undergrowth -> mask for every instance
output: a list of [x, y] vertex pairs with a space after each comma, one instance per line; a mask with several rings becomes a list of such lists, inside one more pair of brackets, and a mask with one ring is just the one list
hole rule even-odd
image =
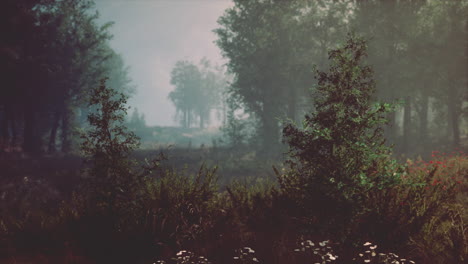
[[[95, 89], [90, 105], [90, 131], [83, 136], [83, 154], [88, 162], [78, 184], [69, 195], [60, 195], [47, 181], [27, 177], [13, 179], [2, 187], [0, 195], [0, 252], [8, 262], [14, 262], [17, 254], [82, 255], [97, 263], [193, 263], [351, 263], [464, 263], [468, 257], [467, 224], [468, 156], [461, 152], [448, 154], [434, 152], [431, 161], [409, 160], [404, 165], [391, 158], [389, 149], [384, 146], [381, 127], [390, 104], [372, 104], [370, 93], [373, 89], [371, 69], [360, 65], [359, 60], [365, 53], [365, 41], [351, 37], [343, 48], [329, 52], [333, 61], [330, 74], [319, 72], [320, 98], [316, 112], [309, 116], [303, 130], [291, 124], [285, 127], [285, 135], [291, 147], [290, 160], [274, 168], [277, 179], [259, 177], [241, 181], [235, 181], [222, 188], [218, 185], [216, 167], [201, 166], [199, 171], [175, 169], [165, 165], [165, 156], [161, 155], [140, 164], [129, 155], [139, 142], [122, 124], [126, 98], [107, 88], [104, 81]], [[335, 98], [346, 95], [348, 107], [343, 107], [343, 102]], [[59, 263], [73, 263], [74, 258], [64, 257]]]
[[[144, 199], [131, 215], [93, 215], [88, 211], [86, 197], [76, 191], [70, 200], [64, 200], [45, 182], [26, 178], [13, 182], [2, 192], [0, 222], [2, 253], [6, 257], [28, 252], [29, 254], [63, 252], [71, 248], [74, 252], [105, 263], [148, 263], [152, 260], [164, 260], [169, 264], [179, 250], [189, 250], [207, 258], [212, 263], [241, 263], [233, 258], [237, 248], [243, 249], [246, 245], [255, 250], [255, 257], [262, 263], [306, 263], [301, 247], [312, 241], [340, 241], [337, 237], [320, 232], [316, 216], [303, 214], [300, 209], [274, 182], [255, 180], [233, 183], [220, 192], [216, 182], [216, 170], [203, 168], [195, 174], [167, 169], [155, 171], [145, 179]], [[468, 157], [462, 153], [455, 153], [451, 156], [439, 154], [431, 161], [408, 161], [398, 185], [392, 188], [371, 192], [366, 202], [367, 212], [359, 216], [352, 225], [354, 229], [348, 244], [333, 244], [336, 261], [355, 258], [356, 254], [365, 242], [374, 241], [382, 252], [393, 252], [419, 263], [463, 263], [468, 255], [466, 198], [467, 194]], [[112, 227], [109, 223], [123, 223]]]

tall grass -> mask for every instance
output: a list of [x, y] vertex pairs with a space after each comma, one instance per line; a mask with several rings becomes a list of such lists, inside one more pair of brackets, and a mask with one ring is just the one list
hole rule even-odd
[[[144, 178], [144, 189], [139, 191], [140, 198], [133, 207], [112, 215], [98, 214], [87, 206], [93, 202], [77, 188], [71, 198], [58, 194], [48, 182], [25, 178], [11, 181], [0, 195], [0, 242], [3, 246], [1, 253], [7, 260], [19, 255], [29, 254], [64, 255], [62, 263], [70, 263], [64, 256], [71, 250], [74, 255], [81, 255], [100, 263], [152, 263], [159, 260], [169, 263], [183, 263], [176, 259], [177, 253], [182, 250], [193, 252], [194, 256], [202, 256], [212, 263], [245, 263], [250, 255], [261, 263], [321, 263], [328, 252], [314, 253], [320, 242], [329, 240], [334, 251], [329, 254], [336, 256], [335, 263], [352, 263], [353, 258], [360, 263], [382, 263], [384, 256], [378, 254], [394, 254], [419, 263], [463, 263], [468, 256], [467, 229], [467, 193], [468, 157], [462, 153], [449, 154], [435, 153], [432, 161], [408, 160], [403, 172], [399, 172], [399, 183], [390, 188], [375, 188], [368, 192], [364, 206], [366, 211], [352, 219], [340, 219], [344, 223], [349, 222], [349, 238], [344, 244], [333, 234], [321, 230], [320, 214], [305, 214], [299, 205], [273, 181], [259, 179], [233, 182], [225, 188], [220, 188], [217, 183], [216, 169], [202, 168], [194, 173], [166, 168], [154, 171]], [[377, 258], [363, 262], [372, 250], [361, 248], [366, 241], [374, 241], [378, 246]], [[256, 253], [243, 255], [246, 246]], [[387, 167], [386, 174], [395, 173], [395, 167]], [[307, 249], [308, 241], [315, 244]]]

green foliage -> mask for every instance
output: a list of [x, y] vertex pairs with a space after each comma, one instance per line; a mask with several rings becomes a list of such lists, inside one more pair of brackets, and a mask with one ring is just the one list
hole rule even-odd
[[136, 136], [140, 139], [140, 143], [151, 139], [153, 130], [146, 125], [145, 115], [144, 114], [140, 114], [137, 108], [136, 107], [131, 115], [132, 116], [127, 117], [125, 124], [130, 131], [134, 132]]
[[314, 62], [321, 64], [325, 61], [326, 50], [333, 45], [337, 35], [341, 33], [346, 26], [343, 20], [347, 15], [345, 11], [347, 3], [343, 1], [279, 1], [275, 0], [261, 1], [243, 1], [235, 0], [233, 6], [227, 10], [219, 19], [220, 28], [214, 30], [218, 37], [217, 44], [228, 61], [228, 68], [234, 77], [232, 84], [229, 89], [231, 97], [241, 104], [246, 112], [257, 119], [256, 135], [261, 144], [263, 154], [270, 155], [278, 150], [280, 141], [280, 129], [279, 118], [285, 116], [292, 120], [300, 120], [300, 113], [307, 89], [312, 85], [313, 79], [310, 70]]
[[135, 108], [128, 122], [129, 129], [130, 128], [132, 128], [138, 131], [143, 129], [147, 126], [146, 125], [145, 115], [143, 114], [140, 115], [138, 110], [139, 109]]
[[11, 181], [2, 188], [2, 201], [0, 204], [0, 238], [11, 236], [19, 236], [18, 243], [22, 243], [27, 247], [36, 244], [40, 244], [40, 241], [30, 241], [21, 238], [21, 233], [24, 237], [37, 235], [52, 231], [62, 220], [59, 213], [60, 201], [60, 197], [57, 191], [48, 183], [42, 180], [26, 177]]
[[225, 144], [229, 146], [233, 149], [236, 148], [240, 148], [247, 143], [247, 136], [246, 131], [248, 123], [244, 120], [236, 118], [231, 111], [227, 116], [227, 120], [226, 124], [222, 129], [224, 140], [222, 140], [228, 144]]
[[[1, 67], [5, 76], [0, 95], [2, 141], [24, 137], [26, 151], [41, 147], [41, 139], [50, 131], [49, 150], [54, 149], [57, 130], [61, 130], [63, 150], [69, 149], [71, 125], [78, 108], [88, 118], [92, 128], [83, 138], [83, 150], [90, 165], [87, 169], [84, 188], [65, 199], [46, 179], [32, 178], [30, 170], [0, 186], [0, 249], [34, 244], [43, 250], [70, 240], [109, 257], [113, 254], [116, 262], [134, 263], [139, 261], [118, 259], [123, 254], [141, 257], [140, 252], [162, 255], [168, 249], [175, 252], [186, 247], [215, 259], [219, 263], [229, 263], [223, 256], [246, 244], [258, 250], [259, 259], [269, 263], [301, 263], [292, 256], [292, 242], [302, 233], [313, 231], [319, 236], [336, 238], [351, 237], [348, 244], [359, 243], [364, 237], [379, 241], [379, 248], [400, 248], [426, 263], [465, 263], [468, 252], [466, 236], [467, 210], [466, 156], [453, 158], [457, 162], [438, 160], [416, 169], [410, 165], [405, 168], [389, 157], [389, 150], [383, 146], [382, 127], [391, 104], [373, 104], [374, 83], [370, 68], [359, 64], [366, 56], [365, 42], [358, 38], [350, 38], [343, 48], [332, 51], [330, 73], [319, 72], [315, 112], [307, 116], [303, 130], [289, 124], [284, 130], [292, 154], [287, 171], [278, 172], [281, 191], [271, 182], [234, 182], [223, 192], [217, 192], [215, 171], [202, 169], [193, 176], [173, 170], [162, 170], [157, 159], [138, 170], [129, 154], [138, 145], [135, 136], [122, 126], [126, 98], [102, 85], [98, 88], [88, 89], [103, 76], [111, 76], [108, 85], [123, 92], [129, 84], [123, 60], [109, 48], [108, 24], [97, 27], [97, 15], [91, 14], [92, 0], [65, 1], [22, 1], [6, 0], [2, 5], [0, 26], [4, 32], [0, 47]], [[352, 25], [373, 36], [372, 63], [377, 66], [380, 95], [388, 99], [398, 96], [410, 96], [405, 105], [404, 137], [417, 134], [423, 144], [430, 136], [448, 138], [456, 145], [464, 139], [458, 124], [465, 101], [466, 65], [465, 42], [467, 1], [334, 1], [330, 0], [284, 1], [236, 1], [220, 20], [219, 45], [229, 60], [229, 69], [236, 75], [229, 95], [253, 117], [258, 118], [265, 145], [278, 143], [278, 115], [286, 114], [293, 121], [305, 87], [311, 85], [310, 64], [325, 65], [326, 50], [334, 45], [341, 31]], [[207, 91], [222, 82], [206, 65], [195, 69], [187, 63], [187, 71], [173, 72], [174, 84], [189, 90], [186, 94], [174, 92], [171, 98], [181, 111], [192, 106], [183, 123], [188, 127], [199, 117], [201, 126], [205, 125], [208, 106], [203, 100], [217, 98]], [[229, 163], [225, 168], [249, 173], [258, 172], [259, 165], [253, 152], [237, 156], [222, 150]], [[246, 142], [243, 131], [252, 126], [236, 117], [234, 111], [228, 115], [227, 134], [233, 146]], [[245, 247], [239, 253], [239, 261], [249, 257], [255, 262], [252, 249]], [[377, 258], [374, 245], [370, 244], [362, 256]], [[195, 254], [185, 252], [175, 261], [191, 261]], [[310, 249], [311, 241], [303, 240], [300, 250]], [[437, 129], [428, 134], [429, 121], [434, 121]], [[92, 101], [90, 109], [82, 105], [89, 95]], [[326, 243], [322, 243], [319, 256], [325, 257]], [[58, 172], [62, 179], [70, 179], [68, 172]], [[427, 114], [432, 107], [437, 112], [435, 118]], [[13, 166], [6, 160], [3, 169]], [[25, 129], [16, 135], [16, 127]]]
[[[462, 108], [466, 101], [466, 87], [460, 83], [466, 82], [466, 53], [461, 35], [466, 34], [466, 15], [468, 6], [466, 1], [357, 1], [352, 24], [359, 33], [372, 37], [369, 52], [370, 56], [369, 61], [374, 67], [378, 84], [378, 96], [389, 101], [398, 98], [406, 98], [403, 110], [406, 117], [400, 122], [394, 114], [390, 115], [391, 126], [386, 130], [386, 138], [395, 145], [395, 152], [399, 154], [412, 155], [428, 155], [430, 151], [443, 145], [452, 147], [461, 144], [460, 136], [465, 125], [461, 116]], [[403, 133], [398, 133], [402, 127]], [[381, 30], [383, 27], [390, 30]]]
[[[305, 116], [303, 128], [299, 128], [292, 124], [288, 124], [283, 131], [286, 141], [290, 146], [290, 152], [291, 158], [288, 162], [290, 170], [280, 176], [279, 180], [283, 190], [297, 197], [302, 205], [314, 211], [320, 210], [325, 218], [332, 217], [328, 222], [333, 224], [336, 231], [349, 223], [336, 223], [338, 216], [346, 218], [362, 213], [363, 208], [362, 204], [366, 192], [373, 188], [384, 188], [397, 183], [397, 179], [389, 169], [389, 150], [384, 144], [382, 125], [386, 122], [385, 116], [392, 108], [390, 104], [373, 103], [372, 96], [375, 90], [371, 67], [362, 65], [362, 61], [366, 55], [366, 41], [353, 35], [349, 35], [343, 47], [329, 52], [329, 57], [331, 61], [329, 72], [317, 72], [318, 83], [314, 100], [315, 112]], [[377, 170], [383, 173], [377, 177], [370, 177], [370, 171]], [[377, 166], [382, 163], [383, 169]]]
[[204, 59], [201, 62], [202, 65], [198, 66], [191, 62], [187, 61], [178, 61], [171, 72], [171, 84], [175, 85], [175, 90], [171, 92], [168, 97], [175, 105], [177, 112], [177, 117], [184, 128], [188, 128], [197, 121], [196, 118], [198, 118], [200, 128], [204, 128], [210, 121], [210, 114], [212, 109], [220, 105], [221, 90], [225, 88], [226, 83], [219, 69], [213, 69], [208, 61]]
[[[0, 122], [2, 140], [7, 141], [11, 139], [13, 144], [23, 143], [23, 149], [29, 153], [39, 154], [47, 145], [47, 151], [51, 153], [57, 151], [57, 143], [59, 143], [63, 152], [70, 152], [74, 146], [74, 126], [79, 126], [86, 122], [87, 110], [85, 106], [86, 96], [89, 92], [88, 88], [105, 76], [109, 76], [112, 88], [127, 93], [130, 89], [128, 73], [121, 57], [110, 48], [109, 43], [111, 36], [109, 32], [110, 22], [99, 26], [98, 15], [94, 10], [94, 2], [90, 0], [61, 1], [57, 0], [25, 1], [7, 1], [2, 3], [2, 12], [0, 26], [5, 33], [0, 44], [1, 67], [6, 76], [5, 83], [0, 92], [0, 108], [1, 116], [8, 116], [8, 121]], [[8, 130], [13, 130], [10, 136]], [[22, 76], [29, 76], [25, 80]], [[17, 140], [24, 139], [22, 143]], [[49, 144], [44, 144], [47, 139]]]
[[134, 162], [129, 156], [130, 152], [136, 148], [139, 144], [138, 139], [133, 132], [127, 132], [123, 124], [127, 109], [125, 105], [127, 101], [127, 97], [121, 93], [106, 87], [104, 78], [101, 82], [100, 86], [93, 89], [90, 98], [89, 106], [96, 111], [88, 114], [88, 120], [91, 128], [87, 133], [82, 135], [83, 142], [81, 148], [87, 160], [91, 165], [91, 168], [87, 169], [87, 180], [92, 202], [112, 212], [118, 207], [122, 208], [129, 205], [130, 202], [135, 203], [138, 190], [141, 186], [141, 181], [132, 169]]
[[147, 196], [146, 200], [148, 211], [146, 220], [149, 228], [145, 231], [150, 233], [158, 244], [162, 246], [175, 246], [179, 247], [186, 246], [193, 246], [194, 241], [202, 241], [207, 236], [209, 231], [213, 226], [213, 216], [217, 210], [214, 206], [213, 201], [216, 197], [217, 185], [216, 168], [212, 169], [206, 169], [203, 165], [195, 175], [187, 175], [183, 173], [171, 170], [164, 171], [155, 178], [150, 178], [146, 181], [145, 190]]
[[461, 175], [466, 175], [467, 171], [466, 164], [466, 156], [458, 155], [450, 158], [434, 155], [438, 159], [428, 162], [420, 161], [414, 162], [409, 160], [405, 171], [399, 175], [400, 183], [380, 190], [374, 189], [368, 192], [364, 202], [368, 210], [359, 217], [359, 226], [356, 231], [357, 234], [366, 234], [367, 238], [377, 241], [383, 247], [390, 248], [399, 252], [411, 250], [412, 258], [432, 263], [461, 263], [466, 259], [468, 252], [467, 243], [462, 230], [466, 229], [467, 213], [463, 206], [466, 195], [466, 182]]
[[237, 100], [245, 105], [245, 110], [258, 118], [257, 135], [266, 149], [279, 142], [277, 117], [287, 116], [290, 120], [301, 121], [301, 112], [311, 109], [305, 106], [305, 89], [313, 85], [310, 70], [313, 63], [322, 67], [327, 65], [327, 51], [337, 46], [338, 40], [345, 36], [345, 32], [352, 28], [373, 42], [369, 44], [369, 63], [373, 65], [378, 88], [376, 92], [382, 99], [392, 101], [405, 97], [406, 103], [399, 108], [407, 117], [399, 121], [396, 111], [388, 115], [391, 126], [386, 129], [385, 135], [389, 142], [396, 145], [395, 153], [410, 155], [428, 153], [435, 144], [464, 146], [463, 131], [467, 127], [462, 115], [466, 99], [466, 54], [462, 38], [458, 37], [466, 34], [466, 15], [468, 6], [466, 1], [398, 1], [394, 0], [358, 1], [307, 0], [301, 1], [235, 1], [219, 20], [220, 28], [214, 30], [218, 36], [217, 43], [228, 61], [228, 68], [234, 77], [230, 90]]
[[[468, 186], [466, 175], [468, 175], [468, 162], [467, 155], [462, 152], [455, 152], [448, 154], [433, 151], [432, 160], [425, 162], [421, 160], [417, 161], [408, 161], [408, 174], [403, 181], [409, 181], [413, 178], [421, 183], [420, 187], [407, 193], [415, 197], [405, 200], [403, 206], [412, 208], [412, 215], [416, 216], [414, 220], [420, 225], [420, 233], [412, 232], [409, 245], [415, 249], [414, 254], [425, 261], [433, 263], [463, 263], [468, 257], [468, 242], [466, 235], [468, 216], [467, 204]], [[398, 197], [407, 197], [405, 194]]]
[[256, 131], [253, 131], [255, 127], [256, 120], [253, 116], [238, 112], [243, 112], [239, 105], [237, 100], [230, 96], [227, 100], [227, 106], [228, 108], [225, 123], [221, 130], [223, 134], [223, 142], [233, 150], [241, 149], [250, 143], [250, 148], [252, 149], [254, 135]]
[[291, 20], [292, 6], [289, 1], [278, 2], [274, 1], [234, 1], [234, 7], [227, 10], [223, 16], [218, 19], [221, 28], [214, 30], [218, 36], [217, 45], [223, 50], [223, 55], [229, 59], [228, 65], [229, 69], [234, 75], [234, 79], [230, 89], [231, 96], [244, 106], [246, 112], [257, 117], [259, 122], [257, 134], [262, 141], [262, 146], [265, 152], [275, 148], [279, 143], [279, 125], [276, 119], [280, 114], [288, 100], [286, 96], [294, 93], [285, 88], [286, 78], [283, 66], [287, 61], [283, 54], [288, 54], [291, 49], [287, 40], [287, 33], [293, 30], [285, 30]]
[[[220, 191], [216, 183], [215, 170], [202, 169], [192, 174], [188, 171], [177, 171], [147, 164], [145, 172], [144, 184], [141, 190], [143, 198], [138, 200], [137, 206], [130, 205], [128, 210], [112, 216], [97, 215], [89, 204], [85, 193], [76, 192], [71, 198], [64, 197], [54, 189], [54, 183], [43, 180], [22, 179], [2, 185], [0, 205], [0, 243], [16, 249], [18, 254], [35, 249], [41, 252], [49, 252], [54, 245], [58, 255], [64, 250], [63, 241], [71, 241], [73, 254], [82, 254], [100, 263], [140, 263], [153, 263], [150, 259], [169, 259], [182, 249], [186, 249], [198, 255], [206, 256], [213, 263], [235, 263], [235, 249], [247, 246], [255, 249], [255, 257], [262, 263], [307, 263], [327, 253], [320, 250], [321, 255], [312, 253], [316, 248], [324, 249], [331, 244], [339, 258], [335, 262], [340, 263], [355, 257], [361, 264], [374, 250], [367, 248], [359, 251], [363, 256], [345, 253], [354, 245], [361, 246], [366, 240], [378, 243], [377, 254], [372, 261], [384, 258], [379, 252], [393, 252], [419, 263], [462, 263], [466, 256], [466, 241], [463, 236], [467, 221], [466, 204], [467, 181], [463, 176], [467, 174], [468, 162], [464, 154], [445, 159], [437, 155], [432, 162], [410, 161], [403, 173], [394, 172], [398, 164], [382, 163], [381, 167], [387, 166], [387, 174], [396, 173], [401, 180], [399, 184], [380, 189], [374, 188], [366, 193], [365, 207], [369, 209], [357, 217], [358, 225], [348, 242], [336, 245], [333, 232], [309, 232], [315, 218], [303, 215], [302, 208], [289, 198], [293, 196], [278, 189], [275, 182], [259, 178], [255, 180], [237, 181], [228, 185], [227, 191]], [[307, 248], [305, 237], [315, 241], [332, 240], [325, 246], [317, 245]], [[64, 173], [56, 176], [61, 179], [71, 176]], [[65, 161], [54, 158], [55, 163]]]

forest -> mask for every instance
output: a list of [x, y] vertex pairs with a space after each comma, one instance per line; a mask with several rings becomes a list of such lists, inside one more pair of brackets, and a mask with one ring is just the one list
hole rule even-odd
[[[172, 89], [163, 97], [176, 111], [172, 114], [156, 102], [152, 109], [173, 119], [173, 126], [148, 121], [154, 115], [133, 99], [145, 90], [163, 88], [136, 85], [135, 71], [128, 64], [129, 55], [115, 49], [114, 22], [102, 20], [103, 0], [3, 0], [0, 4], [0, 78], [0, 263], [159, 263], [240, 263], [389, 263], [466, 264], [468, 256], [468, 0], [225, 0], [227, 6], [217, 19], [215, 28], [207, 28], [223, 60], [182, 56], [172, 61], [165, 82]], [[201, 1], [155, 1], [129, 3], [146, 7], [152, 3], [161, 9], [166, 5], [181, 9], [208, 3]], [[164, 31], [177, 33], [178, 24], [166, 25]], [[157, 33], [144, 29], [145, 36]]]

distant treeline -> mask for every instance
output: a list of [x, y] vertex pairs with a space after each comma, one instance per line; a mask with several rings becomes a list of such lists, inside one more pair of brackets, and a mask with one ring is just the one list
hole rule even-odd
[[129, 93], [132, 89], [123, 60], [108, 44], [112, 36], [108, 31], [112, 23], [107, 23], [101, 26], [97, 23], [98, 13], [94, 11], [94, 1], [84, 0], [65, 1], [55, 0], [5, 0], [0, 5], [0, 26], [2, 33], [0, 44], [0, 65], [2, 80], [0, 91], [0, 147], [7, 148], [17, 147], [29, 153], [54, 152], [59, 149], [68, 153], [73, 145], [75, 129], [85, 124], [88, 110], [86, 103], [90, 88], [99, 85], [99, 80], [108, 77], [108, 85], [119, 91]]
[[184, 60], [177, 62], [171, 72], [171, 84], [175, 86], [174, 91], [170, 92], [168, 97], [173, 103], [176, 108], [176, 112], [175, 119], [180, 122], [182, 128], [190, 128], [194, 123], [198, 123], [202, 130], [206, 125], [210, 124], [212, 110], [216, 110], [218, 120], [222, 121], [223, 125], [225, 124], [227, 107], [226, 89], [229, 83], [228, 77], [223, 68], [211, 65], [210, 61], [205, 58], [200, 61], [200, 65], [196, 65], [192, 62]]
[[[294, 1], [250, 1], [234, 0], [234, 6], [228, 9], [218, 21], [221, 26], [214, 31], [218, 36], [217, 42], [228, 62], [228, 71], [233, 74], [233, 81], [228, 92], [230, 99], [238, 103], [233, 105], [247, 113], [254, 122], [255, 130], [253, 138], [266, 153], [280, 144], [282, 121], [288, 119], [300, 123], [308, 110], [314, 108], [308, 95], [315, 96], [312, 89], [317, 83], [314, 77], [314, 65], [320, 70], [327, 66], [327, 51], [339, 45], [348, 31], [353, 31], [368, 39], [369, 51], [368, 63], [374, 68], [377, 87], [377, 99], [391, 102], [399, 101], [402, 106], [399, 111], [390, 114], [390, 127], [385, 131], [389, 143], [396, 143], [398, 153], [426, 153], [437, 146], [458, 147], [467, 132], [468, 68], [468, 48], [467, 44], [468, 28], [468, 1], [404, 1], [388, 0], [344, 1], [318, 0]], [[232, 114], [227, 124], [240, 134], [243, 120]]]
[[[289, 1], [248, 1], [234, 0], [234, 4], [218, 20], [220, 27], [214, 30], [218, 37], [217, 44], [228, 61], [226, 74], [222, 68], [212, 67], [206, 59], [197, 65], [189, 61], [176, 62], [170, 80], [176, 89], [168, 95], [177, 108], [176, 118], [185, 129], [195, 124], [202, 128], [209, 124], [211, 110], [218, 110], [227, 142], [234, 146], [247, 145], [267, 153], [272, 153], [281, 148], [281, 130], [287, 119], [301, 124], [305, 114], [314, 108], [315, 68], [322, 70], [328, 66], [328, 50], [335, 48], [345, 39], [346, 32], [354, 31], [368, 39], [368, 63], [374, 68], [377, 87], [376, 99], [391, 102], [399, 101], [401, 105], [398, 111], [389, 114], [390, 125], [385, 132], [387, 142], [396, 144], [397, 153], [429, 153], [431, 149], [443, 147], [464, 147], [468, 123], [468, 44], [467, 1], [403, 1], [391, 0], [343, 1], [321, 0]], [[19, 147], [29, 153], [70, 151], [77, 137], [73, 136], [77, 128], [85, 126], [87, 113], [91, 110], [85, 105], [91, 87], [98, 85], [100, 79], [108, 76], [107, 86], [129, 94], [132, 88], [123, 59], [109, 47], [111, 22], [100, 26], [91, 0], [60, 1], [56, 0], [4, 0], [0, 6], [0, 26], [3, 32], [0, 44], [0, 69], [3, 77], [0, 92], [0, 146]]]

